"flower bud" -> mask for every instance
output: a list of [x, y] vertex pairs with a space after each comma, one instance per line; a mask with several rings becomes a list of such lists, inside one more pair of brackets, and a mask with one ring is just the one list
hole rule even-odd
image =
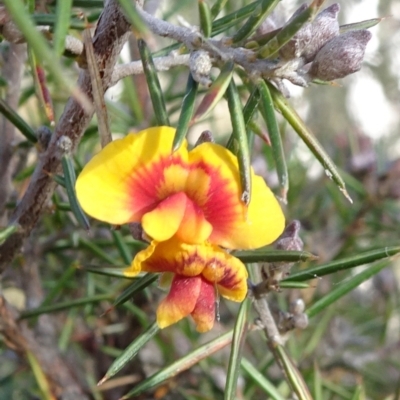
[[301, 55], [305, 59], [306, 63], [312, 61], [318, 52], [328, 41], [334, 37], [339, 35], [339, 24], [337, 18], [340, 8], [339, 4], [335, 3], [318, 14], [314, 20], [311, 24], [311, 38]]
[[321, 48], [314, 60], [308, 73], [312, 79], [316, 78], [325, 81], [330, 81], [336, 79], [342, 78], [359, 70], [364, 57], [366, 46], [371, 37], [371, 33], [366, 30], [359, 30], [355, 31], [350, 31], [343, 34], [332, 39]]

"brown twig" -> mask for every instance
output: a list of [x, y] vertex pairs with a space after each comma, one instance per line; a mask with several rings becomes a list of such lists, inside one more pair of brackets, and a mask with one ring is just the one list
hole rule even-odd
[[[56, 174], [60, 171], [61, 159], [62, 155], [59, 148], [60, 137], [68, 137], [71, 141], [74, 149], [82, 136], [93, 115], [93, 112], [85, 112], [79, 103], [72, 96], [68, 102], [55, 130], [47, 149], [40, 157], [29, 186], [24, 196], [16, 208], [9, 222], [18, 224], [21, 229], [8, 238], [0, 248], [0, 271], [1, 273], [17, 253], [23, 243], [24, 238], [28, 236], [35, 225], [54, 189], [57, 184], [51, 179], [51, 174]], [[131, 27], [123, 14], [117, 1], [109, 0], [100, 16], [93, 40], [93, 46], [104, 91], [109, 87], [113, 69], [120, 51], [128, 36]], [[81, 70], [78, 82], [79, 88], [92, 100], [92, 93], [91, 80], [87, 70]]]

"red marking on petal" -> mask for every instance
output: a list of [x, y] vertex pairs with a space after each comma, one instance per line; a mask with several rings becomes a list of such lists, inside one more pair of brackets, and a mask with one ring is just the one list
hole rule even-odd
[[174, 165], [183, 167], [181, 169], [187, 169], [187, 165], [178, 154], [165, 157], [161, 157], [149, 165], [143, 165], [135, 169], [129, 179], [129, 188], [131, 203], [130, 205], [138, 219], [139, 219], [146, 213], [150, 211], [162, 200], [170, 195], [179, 192], [172, 184], [171, 186], [171, 190], [165, 190], [170, 182], [166, 182], [165, 176], [164, 174], [165, 170]]

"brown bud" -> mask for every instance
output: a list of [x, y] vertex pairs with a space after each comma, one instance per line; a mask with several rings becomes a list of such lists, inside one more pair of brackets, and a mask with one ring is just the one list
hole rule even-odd
[[331, 39], [339, 34], [339, 24], [337, 18], [340, 8], [339, 4], [335, 3], [318, 14], [314, 20], [311, 24], [311, 38], [301, 55], [305, 59], [306, 63], [312, 61], [320, 49]]
[[289, 223], [277, 241], [274, 247], [279, 250], [298, 251], [302, 251], [304, 246], [303, 242], [299, 236], [298, 237], [301, 226], [300, 221], [294, 220], [290, 223]]
[[308, 73], [312, 79], [316, 78], [325, 81], [330, 81], [336, 79], [342, 78], [359, 70], [364, 57], [366, 46], [371, 37], [371, 33], [366, 30], [359, 30], [355, 31], [350, 31], [343, 34], [332, 39], [322, 47], [316, 56]]

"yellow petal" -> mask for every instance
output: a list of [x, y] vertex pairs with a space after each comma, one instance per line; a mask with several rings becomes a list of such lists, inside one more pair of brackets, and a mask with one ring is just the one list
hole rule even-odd
[[136, 134], [129, 134], [125, 138], [113, 141], [109, 144], [88, 163], [78, 177], [76, 185], [77, 197], [83, 208], [89, 215], [103, 221], [115, 224], [121, 224], [129, 222], [139, 222], [143, 214], [153, 209], [160, 200], [158, 193], [159, 188], [164, 182], [163, 170], [171, 164], [186, 164], [188, 155], [185, 142], [180, 149], [171, 155], [171, 149], [175, 130], [170, 127], [152, 127]]

